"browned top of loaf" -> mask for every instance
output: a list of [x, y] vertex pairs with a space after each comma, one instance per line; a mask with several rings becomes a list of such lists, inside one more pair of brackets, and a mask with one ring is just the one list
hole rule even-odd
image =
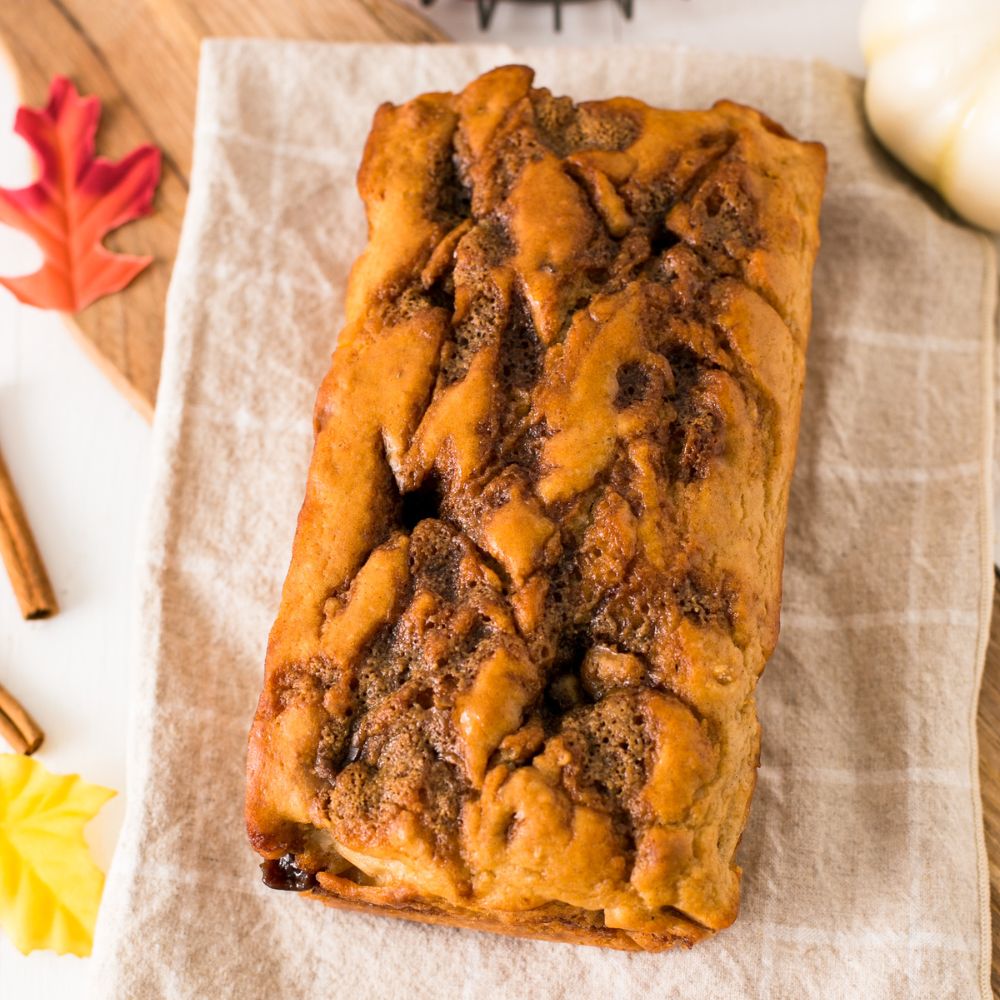
[[358, 180], [370, 226], [369, 245], [352, 270], [344, 331], [317, 400], [315, 451], [250, 746], [247, 818], [253, 845], [296, 877], [346, 899], [474, 917], [525, 911], [603, 929], [620, 946], [656, 947], [701, 936], [734, 920], [739, 872], [732, 862], [753, 787], [758, 748], [753, 688], [777, 637], [784, 520], [797, 429], [824, 163], [822, 146], [797, 142], [759, 112], [725, 101], [704, 112], [665, 112], [625, 98], [579, 104], [532, 87], [532, 71], [512, 65], [487, 73], [459, 94], [432, 94], [377, 111]]

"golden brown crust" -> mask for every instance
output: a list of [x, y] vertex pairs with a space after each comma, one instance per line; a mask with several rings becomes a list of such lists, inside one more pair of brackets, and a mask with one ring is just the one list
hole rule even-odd
[[676, 934], [624, 934], [617, 930], [603, 927], [597, 921], [582, 919], [579, 911], [572, 912], [569, 907], [550, 906], [528, 911], [490, 912], [429, 904], [419, 900], [397, 900], [389, 894], [371, 899], [359, 898], [352, 890], [354, 883], [342, 879], [339, 884], [327, 879], [320, 872], [320, 876], [332, 889], [321, 888], [308, 891], [305, 895], [329, 906], [377, 915], [390, 916], [417, 922], [459, 927], [475, 930], [550, 941], [606, 947], [627, 951], [664, 951], [676, 946], [689, 947], [710, 934], [708, 930], [694, 927], [687, 922], [677, 919]]
[[430, 94], [377, 112], [358, 179], [369, 220], [369, 243], [350, 275], [346, 323], [315, 409], [316, 443], [248, 754], [247, 827], [269, 882], [330, 903], [431, 922], [635, 950], [694, 943], [736, 919], [739, 873], [733, 861], [755, 781], [759, 739], [752, 691], [777, 638], [784, 522], [797, 433], [825, 157], [821, 146], [797, 142], [759, 112], [725, 101], [704, 112], [665, 112], [625, 98], [576, 105], [533, 87], [529, 68], [495, 69], [455, 94]]

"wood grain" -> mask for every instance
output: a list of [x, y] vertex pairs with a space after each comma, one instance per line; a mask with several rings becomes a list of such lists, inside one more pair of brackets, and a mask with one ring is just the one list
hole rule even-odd
[[978, 712], [978, 724], [980, 763], [980, 773], [986, 843], [990, 870], [992, 927], [993, 937], [992, 964], [992, 985], [994, 996], [1000, 999], [1000, 578], [994, 593], [990, 636], [982, 682]]
[[1, 0], [0, 5], [0, 37], [14, 66], [24, 103], [44, 105], [51, 78], [58, 73], [71, 77], [81, 91], [99, 96], [105, 106], [98, 141], [101, 153], [115, 159], [143, 142], [152, 141], [164, 151], [163, 176], [151, 216], [115, 232], [105, 241], [110, 249], [154, 256], [154, 263], [122, 292], [98, 301], [71, 320], [71, 326], [90, 355], [147, 418], [152, 418], [159, 375], [165, 298], [186, 199], [190, 169], [199, 44], [204, 37], [247, 36], [338, 41], [389, 41], [426, 42], [446, 40], [444, 35], [413, 8], [394, 0], [43, 0]]

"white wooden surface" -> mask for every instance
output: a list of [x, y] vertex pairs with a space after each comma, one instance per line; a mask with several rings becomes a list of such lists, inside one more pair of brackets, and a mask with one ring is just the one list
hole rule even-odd
[[627, 22], [613, 0], [564, 1], [563, 8], [563, 31], [555, 35], [551, 5], [500, 0], [487, 33], [479, 31], [475, 0], [436, 0], [430, 7], [420, 8], [457, 42], [498, 41], [514, 44], [647, 44], [673, 42], [725, 51], [784, 56], [806, 56], [822, 58], [853, 73], [863, 74], [864, 66], [857, 38], [857, 24], [863, 0], [634, 0], [634, 17]]
[[[146, 500], [150, 434], [146, 425], [90, 364], [57, 317], [22, 307], [0, 288], [0, 444], [34, 527], [63, 610], [51, 620], [23, 623], [4, 579], [0, 576], [0, 679], [35, 712], [48, 735], [39, 756], [53, 771], [74, 772], [117, 789], [123, 789], [132, 624], [132, 583], [138, 528]], [[627, 24], [610, 0], [566, 7], [562, 36], [552, 35], [551, 9], [500, 3], [489, 35], [479, 34], [472, 0], [438, 0], [427, 12], [457, 40], [574, 44], [680, 42], [727, 51], [821, 57], [854, 72], [863, 72], [855, 32], [860, 0], [636, 0], [635, 20]], [[0, 1000], [74, 1000], [87, 994], [87, 960], [36, 953], [25, 959], [0, 935]], [[10, 135], [16, 101], [8, 78], [0, 77], [0, 186], [14, 186], [28, 181], [32, 167], [21, 142]], [[87, 830], [98, 861], [108, 866], [125, 804], [119, 795]], [[0, 272], [10, 274], [31, 269], [37, 259], [31, 245], [9, 230], [0, 229]]]
[[[47, 735], [38, 757], [55, 772], [81, 772], [87, 779], [120, 790], [124, 784], [130, 597], [136, 523], [146, 497], [149, 431], [143, 421], [107, 383], [73, 341], [58, 315], [22, 307], [0, 288], [0, 445], [31, 521], [62, 610], [50, 620], [22, 622], [5, 575], [0, 571], [0, 679], [36, 716]], [[24, 959], [0, 933], [0, 999], [5, 1000], [69, 1000], [82, 995], [86, 961], [40, 953]], [[10, 134], [16, 101], [8, 78], [0, 79], [0, 185], [12, 186], [30, 179], [31, 164], [23, 145]], [[107, 868], [122, 819], [125, 801], [118, 795], [86, 831], [100, 865]], [[39, 257], [29, 240], [0, 228], [0, 272], [9, 274], [30, 269]]]

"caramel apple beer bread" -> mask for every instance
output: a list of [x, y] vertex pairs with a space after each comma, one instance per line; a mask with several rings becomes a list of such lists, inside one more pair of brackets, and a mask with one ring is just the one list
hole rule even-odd
[[783, 538], [799, 417], [825, 155], [820, 144], [799, 142], [758, 111], [723, 100], [707, 111], [666, 111], [626, 98], [580, 103], [534, 88], [531, 69], [509, 65], [481, 76], [460, 93], [434, 93], [378, 108], [357, 181], [369, 221], [369, 242], [350, 274], [344, 329], [316, 402], [314, 452], [249, 748], [246, 819], [268, 885], [340, 906], [411, 919], [613, 948], [652, 951], [697, 941], [732, 923], [737, 914], [740, 872], [734, 860], [755, 782], [760, 741], [753, 690], [778, 635]]

